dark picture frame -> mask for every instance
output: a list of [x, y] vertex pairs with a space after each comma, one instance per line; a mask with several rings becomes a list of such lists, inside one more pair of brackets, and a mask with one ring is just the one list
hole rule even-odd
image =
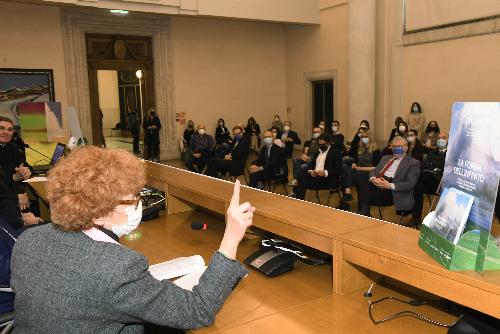
[[18, 117], [19, 115], [17, 105], [23, 102], [55, 102], [55, 94], [53, 73], [53, 69], [31, 69], [9, 68], [0, 68], [0, 114], [12, 118], [16, 126], [19, 126]]

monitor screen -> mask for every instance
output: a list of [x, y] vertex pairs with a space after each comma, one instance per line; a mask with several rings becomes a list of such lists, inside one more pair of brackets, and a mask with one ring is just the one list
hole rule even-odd
[[51, 161], [51, 166], [53, 166], [60, 160], [64, 153], [66, 146], [65, 144], [59, 143], [58, 143], [54, 151]]

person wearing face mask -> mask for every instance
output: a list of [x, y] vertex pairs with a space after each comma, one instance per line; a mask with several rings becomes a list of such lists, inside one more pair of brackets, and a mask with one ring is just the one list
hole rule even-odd
[[152, 108], [149, 109], [147, 119], [143, 122], [144, 136], [144, 147], [145, 145], [144, 154], [144, 160], [150, 160], [156, 162], [160, 162], [160, 140], [159, 131], [161, 128], [161, 123], [156, 111]]
[[308, 165], [311, 159], [319, 150], [319, 146], [317, 141], [318, 137], [324, 132], [318, 127], [314, 127], [311, 139], [304, 143], [303, 153], [297, 157], [292, 160], [292, 169], [293, 179], [290, 181], [289, 186], [293, 187], [298, 185], [298, 181], [297, 179], [299, 174], [304, 171], [307, 171]]
[[[406, 122], [402, 121], [397, 125], [397, 130], [395, 134], [395, 137], [398, 136], [402, 137], [406, 139], [406, 138], [408, 134], [408, 126]], [[390, 155], [392, 154], [392, 150], [391, 145], [392, 139], [387, 146], [382, 150], [382, 154], [385, 155]]]
[[359, 213], [370, 217], [370, 205], [394, 205], [397, 212], [412, 210], [414, 206], [413, 190], [418, 180], [420, 173], [420, 162], [406, 155], [408, 148], [408, 144], [406, 139], [400, 136], [396, 136], [391, 143], [392, 154], [383, 156], [375, 169], [371, 171], [369, 179], [364, 182], [358, 182], [358, 197]]
[[422, 108], [418, 102], [413, 102], [411, 108], [410, 107], [410, 112], [407, 117], [407, 129], [414, 129], [418, 131], [416, 132], [422, 133], [424, 132], [425, 126], [425, 117], [422, 112]]
[[258, 152], [259, 148], [261, 144], [260, 134], [261, 132], [259, 124], [258, 124], [252, 116], [248, 120], [247, 125], [245, 129], [245, 135], [249, 136], [250, 144], [250, 149], [254, 152]]
[[267, 130], [264, 134], [263, 144], [256, 160], [252, 162], [249, 168], [250, 175], [249, 186], [256, 188], [263, 189], [265, 181], [271, 178], [272, 175], [279, 174], [285, 161], [285, 156], [284, 149], [273, 142], [275, 140], [271, 131]]
[[422, 161], [423, 157], [428, 151], [421, 143], [418, 137], [418, 132], [414, 129], [410, 129], [407, 134], [406, 138], [408, 142], [408, 150], [407, 154], [413, 158], [419, 161]]
[[421, 137], [421, 141], [426, 148], [430, 149], [437, 149], [437, 138], [440, 132], [439, 124], [435, 121], [430, 121], [427, 126], [426, 130], [425, 131], [422, 135]]
[[326, 122], [325, 120], [321, 120], [318, 122], [318, 126], [322, 131], [324, 134], [326, 131]]
[[390, 143], [394, 137], [398, 134], [398, 128], [400, 123], [405, 121], [403, 119], [401, 116], [398, 116], [395, 120], [395, 126], [391, 131], [389, 138], [388, 143]]
[[215, 132], [215, 139], [216, 145], [226, 144], [229, 145], [233, 142], [232, 141], [229, 131], [225, 125], [225, 123], [224, 119], [220, 118], [218, 121], [218, 125]]
[[142, 202], [138, 194], [145, 184], [146, 177], [144, 164], [128, 152], [116, 149], [105, 150], [91, 145], [77, 150], [57, 164], [49, 173], [47, 187], [53, 223], [25, 231], [18, 239], [13, 249], [11, 269], [11, 284], [15, 292], [15, 329], [20, 333], [143, 333], [145, 322], [183, 329], [192, 329], [206, 326], [214, 321], [215, 315], [240, 280], [248, 274], [247, 269], [235, 259], [238, 246], [252, 220], [255, 209], [249, 203], [239, 204], [240, 185], [237, 180], [227, 213], [226, 228], [221, 244], [192, 292], [174, 285], [170, 280], [157, 280], [148, 271], [149, 265], [144, 255], [119, 244], [119, 237], [133, 231], [141, 220]]
[[338, 188], [339, 184], [340, 175], [342, 167], [342, 160], [340, 152], [333, 147], [329, 135], [325, 134], [322, 134], [317, 138], [319, 150], [312, 158], [306, 170], [298, 175], [298, 184], [294, 188], [294, 192], [291, 196], [298, 199], [304, 199], [306, 190], [310, 188], [322, 188], [329, 185], [330, 189]]
[[370, 172], [375, 169], [381, 158], [381, 153], [376, 144], [369, 136], [368, 132], [362, 132], [356, 156], [352, 158], [352, 162], [349, 166], [345, 161], [343, 164], [342, 180], [343, 198], [344, 201], [349, 201], [353, 199], [350, 188], [354, 185], [356, 186], [360, 183], [367, 182]]
[[218, 177], [230, 171], [230, 175], [237, 175], [242, 174], [238, 171], [243, 171], [249, 151], [249, 144], [247, 138], [244, 138], [242, 134], [243, 130], [240, 126], [236, 126], [232, 129], [233, 137], [231, 144], [230, 151], [222, 158], [214, 157], [209, 160], [206, 172], [206, 175], [214, 177]]
[[340, 133], [340, 123], [338, 120], [334, 120], [331, 125], [332, 137], [331, 135], [332, 143], [333, 147], [334, 147], [340, 152], [343, 154], [345, 149], [344, 144], [344, 135]]
[[183, 138], [186, 145], [186, 146], [189, 145], [192, 135], [196, 134], [196, 129], [195, 131], [194, 123], [192, 120], [188, 120], [187, 124], [187, 128], [184, 131]]
[[416, 186], [414, 192], [415, 205], [412, 211], [412, 215], [415, 225], [419, 224], [421, 222], [424, 194], [434, 195], [435, 194], [440, 183], [443, 175], [446, 157], [448, 138], [448, 133], [442, 131], [438, 136], [436, 140], [438, 149], [434, 150], [431, 150], [426, 157], [421, 163], [421, 172]]
[[280, 134], [283, 130], [283, 126], [284, 128], [283, 122], [281, 120], [279, 115], [275, 115], [271, 125], [271, 128], [276, 128]]
[[293, 153], [294, 145], [300, 145], [301, 141], [299, 137], [298, 136], [297, 132], [291, 130], [291, 122], [289, 121], [285, 121], [284, 124], [283, 131], [280, 135], [280, 138], [283, 143], [284, 141], [285, 147], [285, 152], [287, 157], [291, 158]]
[[278, 146], [282, 148], [285, 148], [285, 143], [281, 141], [281, 139], [279, 137], [279, 131], [278, 129], [273, 127], [270, 130], [272, 133], [274, 139], [273, 143]]
[[350, 145], [350, 150], [348, 154], [350, 156], [356, 155], [353, 152], [357, 151], [359, 141], [361, 136], [361, 132], [363, 131], [365, 132], [369, 132], [369, 122], [366, 120], [362, 120], [359, 127], [357, 132], [354, 135], [352, 140], [351, 141]]
[[196, 134], [192, 135], [188, 148], [188, 152], [185, 163], [187, 170], [198, 173], [202, 173], [208, 161], [212, 154], [214, 147], [214, 140], [212, 136], [206, 133], [206, 129], [204, 124], [199, 124], [197, 128], [198, 129]]

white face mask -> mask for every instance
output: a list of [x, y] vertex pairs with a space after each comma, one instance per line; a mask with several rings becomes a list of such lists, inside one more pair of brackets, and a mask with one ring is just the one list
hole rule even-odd
[[320, 135], [320, 133], [316, 133], [318, 132], [314, 133], [313, 132], [312, 137], [313, 139], [317, 139]]
[[325, 127], [325, 125], [324, 124], [320, 124], [319, 127], [319, 128], [324, 129]]
[[111, 229], [113, 233], [114, 233], [119, 237], [130, 234], [131, 232], [135, 230], [141, 221], [142, 217], [142, 201], [139, 202], [137, 209], [133, 206], [127, 206], [124, 210], [127, 216], [127, 220], [126, 223], [119, 225], [112, 225]]
[[407, 139], [407, 141], [411, 143], [415, 141], [415, 136], [408, 136]]
[[367, 137], [362, 137], [361, 140], [362, 143], [366, 145], [369, 143], [369, 138]]
[[279, 121], [281, 119], [277, 117], [276, 118], [275, 116], [274, 121]]
[[202, 128], [203, 129], [199, 129], [198, 132], [200, 135], [204, 135], [206, 132], [206, 130]]
[[284, 125], [284, 131], [289, 131], [290, 130], [290, 126], [286, 125], [285, 127]]
[[442, 138], [441, 138], [437, 140], [437, 144], [438, 148], [443, 149], [447, 147], [447, 140]]
[[336, 126], [332, 126], [332, 130], [333, 132], [337, 132], [338, 131], [338, 127]]
[[399, 132], [405, 132], [406, 131], [406, 127], [404, 126], [399, 126], [398, 130], [399, 128]]
[[273, 143], [273, 138], [267, 137], [265, 138], [264, 139], [264, 144], [267, 146], [271, 146]]
[[412, 109], [412, 111], [416, 113], [417, 112], [419, 111], [419, 108], [416, 106], [415, 105]]

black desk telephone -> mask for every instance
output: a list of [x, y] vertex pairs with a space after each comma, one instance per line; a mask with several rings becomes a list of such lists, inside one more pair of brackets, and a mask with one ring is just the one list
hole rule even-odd
[[326, 263], [326, 259], [317, 259], [307, 256], [301, 248], [288, 242], [276, 239], [269, 239], [261, 241], [260, 249], [244, 260], [244, 263], [261, 273], [269, 277], [274, 277], [292, 270], [297, 260], [300, 260], [305, 263], [312, 265], [320, 265]]

